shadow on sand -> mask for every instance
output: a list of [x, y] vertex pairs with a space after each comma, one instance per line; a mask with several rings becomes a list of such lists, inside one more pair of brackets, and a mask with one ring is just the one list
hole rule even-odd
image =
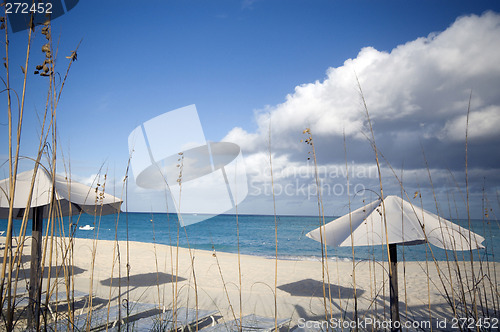
[[[50, 271], [50, 275], [51, 279], [53, 279], [57, 277], [60, 278], [64, 278], [64, 269], [60, 266], [52, 266]], [[70, 267], [66, 266], [67, 270], [70, 274], [75, 275], [80, 274], [86, 271], [86, 270], [81, 268], [77, 266]], [[19, 270], [19, 278], [21, 279], [25, 279], [29, 280], [30, 276], [30, 268], [28, 267]], [[49, 274], [48, 267], [45, 267], [44, 270], [43, 277], [47, 279]]]
[[[145, 287], [158, 285], [175, 282], [176, 278], [170, 274], [165, 273], [161, 272], [158, 273], [154, 272], [149, 273], [130, 275], [128, 282], [129, 286], [134, 287]], [[119, 278], [110, 278], [100, 281], [101, 285], [106, 286], [119, 287], [119, 285], [123, 286], [127, 285], [127, 277], [126, 276]], [[181, 277], [177, 277], [177, 281], [181, 282], [187, 279]]]
[[[314, 297], [323, 297], [323, 282], [311, 279], [305, 279], [295, 282], [278, 286], [278, 288], [288, 293], [293, 296]], [[348, 288], [332, 284], [329, 285], [325, 283], [325, 290], [328, 296], [329, 289], [331, 294], [332, 300], [340, 298], [345, 299], [354, 298], [354, 288]], [[356, 291], [357, 296], [360, 297], [364, 292], [364, 290], [358, 288]]]

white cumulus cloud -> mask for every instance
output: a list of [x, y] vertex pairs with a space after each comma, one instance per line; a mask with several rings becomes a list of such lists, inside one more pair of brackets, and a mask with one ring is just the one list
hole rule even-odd
[[[436, 32], [398, 46], [389, 52], [380, 51], [368, 46], [360, 50], [356, 58], [346, 60], [341, 67], [327, 68], [325, 79], [297, 86], [280, 105], [268, 106], [254, 116], [258, 127], [255, 132], [248, 132], [241, 128], [234, 128], [224, 139], [240, 144], [250, 164], [255, 165], [264, 163], [263, 153], [268, 151], [269, 131], [271, 130], [273, 156], [279, 157], [277, 164], [297, 167], [296, 161], [305, 162], [308, 155], [306, 145], [299, 143], [304, 129], [310, 128], [316, 144], [319, 164], [341, 163], [344, 159], [343, 132], [347, 138], [348, 157], [358, 163], [373, 162], [373, 154], [366, 139], [369, 135], [366, 116], [360, 91], [360, 85], [373, 125], [377, 143], [391, 164], [411, 169], [419, 169], [423, 166], [422, 150], [426, 154], [430, 167], [448, 173], [447, 169], [463, 169], [466, 116], [470, 101], [471, 108], [469, 121], [470, 166], [485, 170], [499, 167], [500, 156], [490, 154], [500, 142], [500, 95], [497, 90], [500, 85], [500, 14], [487, 12], [480, 16], [474, 15], [460, 17], [444, 31]], [[253, 175], [262, 181], [262, 173]], [[247, 166], [250, 175], [253, 168]]]
[[[284, 103], [269, 108], [268, 112], [257, 115], [258, 129], [256, 133], [249, 133], [240, 128], [235, 128], [225, 139], [236, 142], [248, 150], [255, 150], [256, 145], [266, 141], [269, 129], [269, 118], [271, 118], [273, 135], [280, 136], [301, 132], [305, 127], [310, 127], [314, 134], [325, 136], [341, 136], [344, 130], [347, 136], [360, 138], [366, 122], [356, 78], [358, 77], [373, 122], [380, 131], [415, 131], [444, 140], [456, 138], [456, 134], [449, 130], [451, 123], [463, 120], [471, 90], [473, 105], [482, 109], [478, 114], [499, 113], [495, 106], [500, 105], [500, 97], [497, 92], [500, 85], [500, 67], [497, 63], [500, 56], [500, 15], [489, 12], [479, 16], [473, 15], [459, 18], [446, 31], [431, 34], [397, 47], [390, 52], [382, 52], [370, 47], [363, 48], [356, 58], [347, 60], [342, 67], [328, 68], [325, 80], [297, 86], [294, 92], [288, 95]], [[485, 125], [476, 120], [470, 123], [471, 131], [480, 132]]]

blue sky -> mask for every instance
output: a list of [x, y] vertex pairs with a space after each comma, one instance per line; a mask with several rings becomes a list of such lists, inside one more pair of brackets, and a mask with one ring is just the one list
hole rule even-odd
[[[365, 138], [362, 111], [351, 118], [347, 109], [337, 117], [323, 118], [321, 111], [334, 113], [340, 105], [328, 100], [345, 97], [359, 112], [361, 108], [355, 80], [343, 85], [338, 83], [357, 72], [366, 95], [369, 110], [373, 107], [374, 127], [378, 143], [394, 168], [407, 170], [408, 192], [423, 190], [426, 207], [433, 210], [432, 193], [422, 156], [424, 150], [437, 186], [438, 198], [447, 214], [450, 194], [459, 202], [461, 194], [453, 188], [451, 173], [463, 190], [463, 141], [453, 126], [459, 126], [471, 88], [473, 92], [472, 107], [479, 112], [475, 123], [483, 135], [471, 136], [471, 166], [474, 195], [473, 213], [481, 218], [481, 189], [485, 182], [492, 202], [497, 202], [499, 178], [498, 134], [490, 133], [491, 121], [497, 125], [500, 101], [496, 96], [500, 79], [497, 62], [474, 58], [476, 53], [466, 52], [478, 48], [478, 54], [498, 59], [499, 48], [491, 46], [489, 31], [498, 31], [498, 16], [483, 14], [487, 11], [500, 12], [499, 1], [297, 1], [251, 0], [239, 1], [120, 1], [81, 1], [73, 10], [53, 21], [53, 38], [59, 42], [58, 70], [64, 74], [67, 62], [65, 58], [82, 40], [58, 109], [58, 129], [60, 148], [71, 161], [72, 175], [83, 182], [97, 172], [103, 163], [116, 180], [124, 175], [128, 157], [127, 137], [136, 126], [162, 113], [195, 103], [207, 139], [213, 141], [227, 140], [240, 144], [246, 159], [251, 194], [241, 205], [241, 213], [272, 213], [271, 196], [263, 194], [266, 183], [266, 118], [273, 118], [273, 150], [279, 185], [291, 184], [299, 188], [314, 179], [298, 176], [301, 165], [307, 166], [307, 148], [299, 143], [304, 128], [311, 126], [317, 147], [320, 166], [325, 166], [325, 181], [332, 185], [346, 182], [344, 177], [331, 175], [345, 162], [342, 137], [337, 129], [343, 127], [346, 132], [349, 164], [370, 173], [374, 157]], [[21, 154], [32, 156], [37, 146], [38, 115], [43, 111], [47, 80], [30, 74]], [[296, 191], [297, 195], [278, 195], [278, 214], [314, 214], [317, 210], [317, 201]], [[12, 84], [20, 91], [21, 73], [17, 68], [25, 62], [27, 33], [20, 32], [10, 36], [10, 54], [13, 71]], [[163, 204], [157, 194], [136, 188], [131, 182], [129, 206], [133, 210], [162, 210]], [[324, 197], [328, 215], [346, 213], [347, 195], [331, 193]], [[44, 40], [37, 29], [29, 72], [44, 58], [40, 48]], [[389, 167], [384, 165], [388, 192], [400, 194]], [[406, 77], [390, 71], [403, 61], [410, 61], [400, 68], [416, 67]], [[449, 29], [459, 17], [472, 15], [478, 20], [463, 21], [463, 28]], [[374, 178], [358, 176], [365, 188], [378, 190]], [[481, 67], [477, 72], [462, 75], [464, 64], [474, 63]], [[1, 155], [4, 160], [7, 153], [6, 130], [2, 129]], [[340, 118], [349, 120], [336, 129], [329, 130], [328, 122]], [[433, 62], [450, 65], [438, 75], [430, 68]], [[351, 99], [341, 93], [328, 95], [334, 89], [353, 92]], [[437, 58], [419, 62], [420, 55], [433, 53]], [[387, 92], [387, 104], [382, 103], [379, 88]], [[6, 128], [6, 112], [2, 112], [1, 125]], [[435, 99], [440, 108], [436, 111], [429, 106]], [[474, 32], [477, 26], [477, 34], [470, 37], [459, 31]], [[453, 62], [450, 53], [464, 58]], [[481, 114], [491, 115], [484, 125]], [[443, 38], [428, 37], [443, 32]], [[420, 37], [428, 40], [412, 45]], [[410, 142], [404, 133], [415, 138]], [[432, 117], [444, 109], [443, 115]], [[388, 72], [382, 76], [378, 69]]]

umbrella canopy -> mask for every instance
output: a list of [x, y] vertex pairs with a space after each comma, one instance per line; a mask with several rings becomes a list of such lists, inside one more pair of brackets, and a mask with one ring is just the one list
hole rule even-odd
[[[100, 196], [97, 202], [95, 189], [80, 183], [71, 181], [64, 177], [59, 175], [51, 176], [43, 167], [39, 167], [36, 174], [30, 208], [39, 207], [44, 207], [43, 218], [48, 217], [52, 185], [54, 181], [54, 189], [55, 197], [61, 209], [62, 216], [67, 216], [71, 214], [74, 215], [84, 212], [93, 215], [104, 215], [119, 212], [122, 201], [114, 196], [107, 194]], [[16, 178], [16, 184], [14, 198], [14, 219], [22, 219], [29, 197], [33, 174], [33, 170], [19, 173]], [[4, 219], [8, 218], [9, 208], [9, 178], [0, 181], [0, 219]], [[32, 216], [32, 211], [30, 211], [30, 219]]]
[[[120, 211], [122, 200], [110, 195], [102, 193], [88, 186], [75, 182], [70, 181], [63, 176], [55, 175], [54, 177], [42, 167], [39, 167], [36, 172], [30, 204], [29, 217], [33, 220], [32, 225], [31, 265], [30, 270], [29, 293], [28, 327], [35, 327], [38, 331], [40, 321], [41, 279], [42, 278], [40, 265], [41, 261], [42, 233], [43, 218], [48, 217], [53, 194], [56, 202], [56, 216], [63, 216], [74, 215], [83, 212], [94, 215], [102, 215], [114, 213]], [[15, 190], [13, 200], [13, 218], [22, 219], [29, 200], [34, 170], [19, 173], [16, 177]], [[0, 181], [0, 219], [7, 219], [9, 214], [10, 189], [9, 178]]]
[[[414, 245], [428, 242], [440, 248], [451, 250], [466, 250], [484, 248], [481, 243], [485, 241], [483, 237], [438, 216], [422, 209], [396, 196], [387, 196], [384, 200], [387, 225], [387, 239], [384, 223], [381, 200], [377, 200], [362, 207], [329, 223], [322, 227], [323, 243], [332, 246], [364, 246], [388, 244], [395, 244]], [[321, 243], [320, 229], [318, 228], [305, 235]]]
[[[483, 248], [482, 243], [484, 238], [472, 232], [438, 216], [415, 206], [397, 196], [388, 196], [384, 199], [385, 217], [381, 199], [377, 200], [310, 232], [306, 236], [330, 246], [353, 246], [388, 245], [390, 266], [389, 273], [391, 317], [391, 322], [399, 322], [399, 311], [397, 265], [397, 245], [411, 245], [422, 244], [427, 242], [444, 249], [453, 250], [466, 250]], [[390, 331], [401, 331], [400, 326], [394, 325]]]

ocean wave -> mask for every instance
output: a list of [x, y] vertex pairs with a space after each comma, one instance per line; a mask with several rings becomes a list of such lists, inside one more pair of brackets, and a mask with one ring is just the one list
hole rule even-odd
[[[321, 262], [321, 257], [314, 256], [298, 255], [278, 255], [278, 259], [280, 260], [301, 261], [308, 261]], [[328, 261], [331, 262], [352, 262], [352, 259], [347, 258], [343, 257], [328, 257]], [[277, 258], [275, 256], [263, 255], [264, 258], [269, 259], [273, 259]]]

